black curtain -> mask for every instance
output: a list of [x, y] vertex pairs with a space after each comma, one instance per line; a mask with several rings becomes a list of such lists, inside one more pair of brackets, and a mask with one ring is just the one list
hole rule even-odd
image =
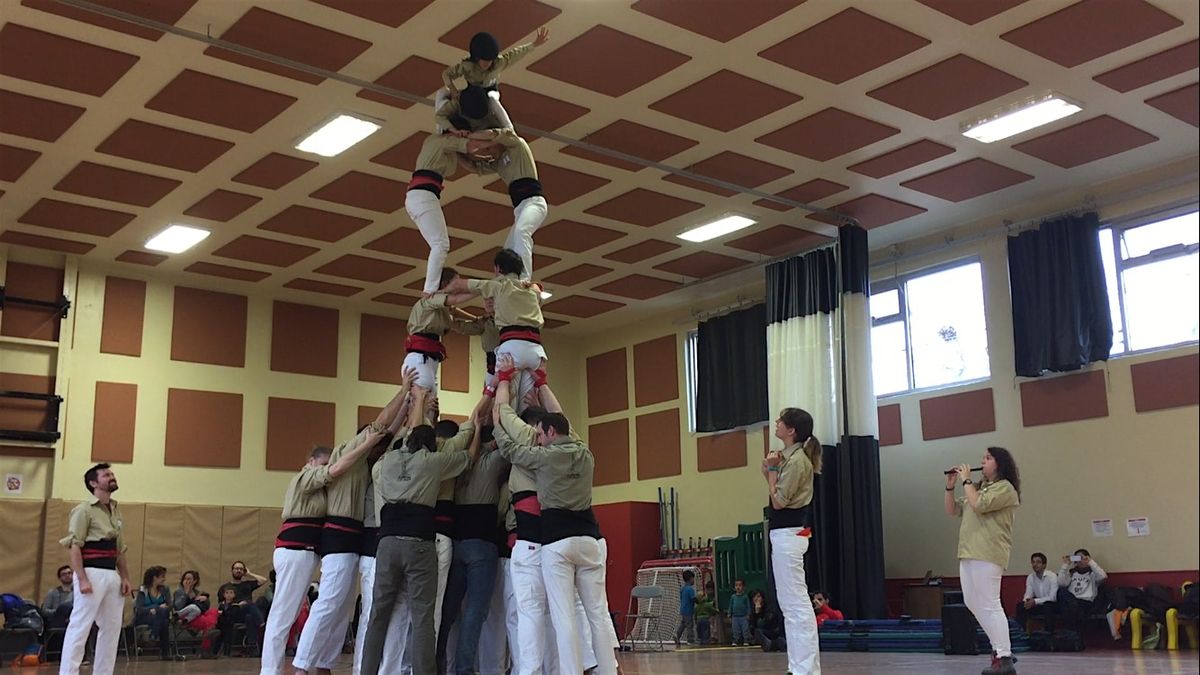
[[1112, 347], [1113, 333], [1105, 276], [1098, 237], [1099, 219], [1095, 212], [1045, 221], [1038, 229], [1026, 231], [1008, 239], [1008, 256], [1012, 304], [1016, 375], [1036, 378], [1045, 373], [1077, 370], [1088, 363], [1107, 360]]
[[829, 314], [838, 307], [838, 264], [833, 247], [825, 247], [766, 266], [766, 276], [767, 298], [766, 323], [777, 323], [801, 316], [808, 316], [819, 313]]
[[696, 420], [697, 431], [706, 432], [725, 430], [761, 422], [769, 418], [766, 358], [766, 312], [764, 303], [701, 322], [698, 327], [697, 354], [697, 381]]

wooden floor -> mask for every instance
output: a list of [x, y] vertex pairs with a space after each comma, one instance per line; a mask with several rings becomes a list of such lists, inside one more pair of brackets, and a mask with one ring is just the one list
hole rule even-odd
[[[1199, 675], [1200, 669], [1197, 652], [1148, 652], [1097, 651], [1075, 654], [1025, 654], [1019, 656], [1018, 671], [1023, 674], [1065, 675]], [[714, 648], [655, 654], [621, 654], [620, 660], [624, 675], [783, 675], [787, 662], [781, 654], [765, 654], [756, 649]], [[975, 674], [988, 665], [988, 657], [947, 656], [928, 654], [846, 653], [825, 653], [822, 658], [823, 673], [840, 675], [879, 675], [887, 673], [908, 673], [922, 675]], [[115, 673], [128, 675], [216, 675], [258, 673], [258, 659], [234, 659], [190, 661], [186, 663], [166, 663], [145, 658], [137, 662], [127, 662], [119, 657]], [[55, 664], [37, 669], [25, 668], [14, 672], [44, 675], [58, 671]], [[342, 667], [334, 673], [349, 673], [349, 657], [343, 657]]]

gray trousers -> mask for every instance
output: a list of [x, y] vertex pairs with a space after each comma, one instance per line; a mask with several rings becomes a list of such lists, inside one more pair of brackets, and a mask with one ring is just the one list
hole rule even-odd
[[[411, 616], [412, 623], [412, 641], [407, 648], [412, 652], [413, 675], [437, 675], [435, 652], [434, 613], [437, 585], [437, 557], [434, 542], [393, 536], [387, 536], [380, 539], [376, 557], [375, 583], [371, 610], [364, 645], [361, 671], [363, 675], [378, 675], [388, 631], [394, 608], [402, 621]], [[402, 625], [401, 636], [407, 632]]]

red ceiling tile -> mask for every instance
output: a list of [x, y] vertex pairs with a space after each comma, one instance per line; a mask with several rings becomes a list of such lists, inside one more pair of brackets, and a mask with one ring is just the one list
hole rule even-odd
[[[480, 271], [490, 276], [494, 273], [494, 258], [499, 249], [493, 248], [458, 262], [456, 266], [464, 270], [471, 270]], [[535, 272], [559, 261], [560, 258], [534, 252], [532, 261]], [[416, 290], [423, 290], [423, 278], [409, 285]]]
[[315, 272], [375, 283], [381, 283], [413, 269], [413, 265], [391, 262], [357, 255], [349, 254], [340, 257], [320, 267], [316, 268]]
[[392, 213], [404, 207], [407, 187], [406, 183], [385, 178], [357, 171], [350, 171], [339, 178], [312, 193], [311, 197], [382, 213]]
[[318, 248], [268, 239], [251, 235], [242, 235], [213, 252], [217, 256], [281, 267], [287, 267], [317, 252]]
[[256, 282], [268, 277], [269, 273], [255, 270], [251, 270], [206, 262], [197, 262], [191, 264], [184, 269], [189, 272], [245, 281]]
[[386, 292], [372, 298], [374, 301], [406, 307], [411, 307], [417, 301], [421, 299], [420, 296], [409, 295], [391, 292]]
[[125, 262], [148, 266], [155, 266], [167, 260], [169, 256], [142, 251], [134, 250], [127, 250], [116, 257], [117, 261]]
[[0, 74], [101, 97], [139, 60], [137, 56], [109, 49], [19, 25], [10, 22], [0, 27]]
[[560, 300], [556, 300], [545, 305], [545, 310], [557, 313], [580, 318], [588, 318], [626, 306], [622, 303], [615, 302], [579, 295], [574, 295]]
[[700, 251], [669, 261], [654, 266], [654, 268], [667, 272], [684, 276], [699, 278], [704, 278], [725, 272], [749, 264], [746, 260], [707, 251]]
[[777, 225], [725, 243], [729, 247], [760, 254], [764, 256], [773, 257], [798, 253], [831, 241], [828, 237], [787, 225]]
[[[796, 201], [810, 204], [849, 188], [844, 185], [823, 179], [814, 179], [797, 186], [776, 194], [777, 196]], [[765, 199], [755, 200], [754, 204], [778, 211], [788, 211], [795, 207]]]
[[757, 142], [818, 161], [826, 161], [899, 133], [898, 129], [834, 108], [828, 108], [756, 139]]
[[254, 132], [276, 117], [298, 100], [293, 97], [191, 70], [184, 70], [146, 103], [146, 108], [245, 132]]
[[231, 179], [236, 182], [272, 189], [279, 188], [318, 166], [317, 162], [293, 157], [276, 153], [271, 153], [247, 168]]
[[1034, 179], [1031, 175], [1011, 169], [982, 158], [975, 158], [917, 178], [902, 182], [902, 186], [954, 202], [960, 202]]
[[926, 139], [921, 140], [848, 167], [849, 170], [874, 178], [881, 178], [913, 167], [955, 152], [955, 148]]
[[[743, 187], [754, 188], [791, 174], [793, 170], [729, 151], [725, 151], [689, 166], [687, 170], [698, 175], [723, 181]], [[726, 196], [732, 196], [737, 192], [674, 174], [667, 174], [663, 180]]]
[[[372, 43], [256, 7], [252, 7], [220, 35], [222, 40], [328, 71], [339, 71], [369, 48]], [[210, 45], [205, 51], [206, 55], [313, 84], [320, 83], [324, 78]]]
[[[656, 162], [660, 162], [696, 145], [697, 141], [625, 120], [619, 120], [599, 130], [586, 135], [581, 140], [587, 143], [633, 156]], [[579, 157], [633, 171], [643, 169], [643, 165], [614, 158], [574, 146], [568, 146], [561, 149], [562, 153]]]
[[449, 227], [486, 234], [493, 234], [511, 226], [513, 222], [513, 213], [510, 207], [469, 197], [461, 197], [447, 204], [443, 204], [443, 210], [446, 222]]
[[833, 84], [840, 84], [898, 59], [929, 44], [928, 40], [857, 9], [851, 7], [759, 53], [759, 56]]
[[1073, 67], [1160, 34], [1183, 24], [1181, 20], [1143, 0], [1124, 0], [1117, 2], [1106, 0], [1083, 0], [1002, 35], [1002, 39], [1065, 67]]
[[685, 3], [678, 0], [638, 0], [631, 5], [633, 9], [679, 27], [721, 42], [727, 42], [777, 17], [804, 2], [804, 0], [755, 0], [751, 2], [740, 2], [736, 0], [690, 0]]
[[917, 1], [969, 25], [973, 25], [1023, 3], [1028, 0], [919, 0]]
[[364, 290], [362, 288], [307, 279], [298, 278], [285, 283], [284, 287], [300, 290], [315, 292], [343, 297], [349, 297]]
[[284, 233], [326, 242], [336, 242], [371, 224], [369, 220], [298, 205], [292, 205], [258, 225], [258, 229]]
[[545, 278], [544, 281], [548, 284], [571, 286], [584, 282], [614, 271], [610, 268], [585, 263]]
[[593, 249], [625, 236], [622, 232], [568, 220], [559, 220], [538, 229], [535, 236], [536, 245], [540, 247], [545, 246], [570, 252], [579, 253]]
[[1200, 85], [1194, 84], [1145, 100], [1146, 103], [1176, 118], [1193, 126], [1200, 126], [1200, 110], [1198, 110], [1198, 101]]
[[140, 206], [152, 206], [181, 184], [181, 181], [174, 180], [82, 161], [54, 186], [56, 190], [129, 204]]
[[0, 144], [0, 181], [15, 182], [26, 172], [41, 155], [39, 151]]
[[60, 251], [78, 255], [83, 255], [95, 248], [94, 244], [41, 236], [9, 229], [0, 234], [0, 242], [22, 246]]
[[651, 227], [702, 208], [703, 204], [655, 192], [641, 188], [636, 188], [630, 191], [588, 209], [584, 212], [599, 217], [608, 218], [645, 227]]
[[[611, 182], [609, 179], [596, 177], [589, 174], [539, 162], [537, 166], [538, 177], [542, 184], [548, 203], [558, 206], [606, 185]], [[503, 181], [497, 180], [487, 185], [486, 188], [495, 192], [507, 195], [508, 191]]]
[[1119, 92], [1124, 93], [1187, 71], [1200, 67], [1200, 39], [1192, 41], [1144, 58], [1095, 76], [1094, 80]]
[[221, 222], [227, 222], [262, 200], [260, 197], [219, 189], [203, 198], [184, 211], [185, 215]]
[[871, 97], [932, 120], [937, 120], [1011, 93], [1027, 85], [1025, 81], [962, 54], [958, 54], [927, 68], [868, 92]]
[[383, 2], [376, 0], [313, 0], [319, 3], [393, 28], [397, 28], [406, 22], [430, 4], [434, 0], [405, 0], [401, 2]]
[[[555, 131], [589, 112], [588, 108], [547, 96], [536, 92], [505, 84], [503, 88], [503, 103], [506, 110], [510, 112], [510, 117], [516, 119], [522, 124], [538, 129], [549, 131]], [[531, 142], [538, 136], [523, 131], [523, 137]]]
[[97, 152], [118, 156], [191, 172], [200, 171], [235, 145], [226, 141], [181, 131], [132, 119], [127, 121], [96, 148]]
[[72, 126], [84, 112], [83, 108], [0, 89], [0, 132], [51, 142], [55, 141]]
[[680, 245], [659, 240], [652, 239], [603, 255], [607, 259], [630, 264], [654, 257], [679, 248]]
[[410, 172], [414, 170], [417, 158], [425, 140], [430, 134], [426, 132], [417, 132], [385, 151], [373, 157], [372, 162]]
[[[722, 70], [711, 75], [651, 104], [652, 109], [720, 131], [729, 131], [771, 114], [801, 100], [801, 96], [792, 93], [728, 70]], [[714, 96], [714, 92], [719, 92], [720, 96]]]
[[[374, 84], [414, 95], [430, 95], [442, 86], [441, 73], [448, 67], [444, 64], [417, 56], [410, 56], [402, 62], [373, 81]], [[358, 97], [404, 109], [408, 108], [413, 104], [406, 100], [367, 89], [363, 89], [356, 93]]]
[[[162, 32], [130, 22], [63, 4], [54, 0], [22, 0], [24, 5], [102, 27], [155, 41], [162, 36]], [[175, 24], [195, 4], [196, 0], [96, 0], [96, 4], [166, 24]]]
[[639, 274], [633, 274], [595, 287], [593, 291], [640, 300], [644, 300], [677, 290], [682, 284], [675, 281], [666, 280]]
[[615, 97], [623, 95], [651, 81], [690, 60], [689, 56], [627, 34], [604, 25], [597, 25], [527, 66], [528, 70], [593, 91]]
[[135, 218], [133, 214], [86, 206], [50, 199], [42, 198], [19, 218], [19, 222], [50, 228], [104, 237], [111, 236]]
[[[428, 257], [429, 247], [415, 226], [408, 226], [399, 228], [365, 245], [364, 248], [376, 251], [423, 260]], [[457, 250], [471, 242], [466, 240], [450, 236], [450, 250]]]
[[1012, 148], [1064, 168], [1071, 168], [1121, 153], [1157, 141], [1157, 137], [1107, 115], [1103, 115], [1015, 145]]
[[[870, 229], [888, 224], [926, 212], [927, 209], [876, 194], [869, 194], [831, 207], [831, 210], [856, 218], [864, 229]], [[836, 224], [836, 220], [824, 214], [815, 214], [807, 217], [819, 221]]]
[[[441, 36], [438, 41], [461, 50], [466, 58], [469, 43], [472, 36], [478, 32], [485, 31], [495, 36], [503, 50], [524, 42], [532, 41], [532, 33], [561, 13], [560, 9], [536, 0], [493, 0], [453, 29]], [[527, 55], [526, 59], [536, 58], [540, 54], [540, 50], [531, 55]]]

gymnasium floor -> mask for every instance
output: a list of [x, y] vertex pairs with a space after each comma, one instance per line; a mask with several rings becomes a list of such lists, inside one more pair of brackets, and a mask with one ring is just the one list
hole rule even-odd
[[[1152, 652], [1143, 654], [1121, 651], [1097, 651], [1077, 654], [1027, 654], [1019, 656], [1018, 671], [1023, 674], [1068, 675], [1200, 675], [1197, 652]], [[753, 649], [717, 648], [658, 654], [622, 654], [620, 661], [625, 675], [782, 675], [786, 661], [781, 654], [765, 654]], [[987, 657], [946, 656], [929, 654], [827, 653], [822, 658], [823, 673], [839, 675], [871, 675], [889, 673], [909, 673], [923, 675], [973, 675], [988, 665]], [[206, 660], [183, 663], [166, 663], [144, 658], [137, 662], [128, 662], [119, 657], [115, 673], [127, 675], [247, 675], [258, 672], [258, 660], [239, 658], [215, 661]], [[43, 674], [58, 671], [47, 667], [36, 669], [23, 669], [14, 672]], [[349, 662], [346, 656], [344, 663], [335, 673], [349, 673]]]

